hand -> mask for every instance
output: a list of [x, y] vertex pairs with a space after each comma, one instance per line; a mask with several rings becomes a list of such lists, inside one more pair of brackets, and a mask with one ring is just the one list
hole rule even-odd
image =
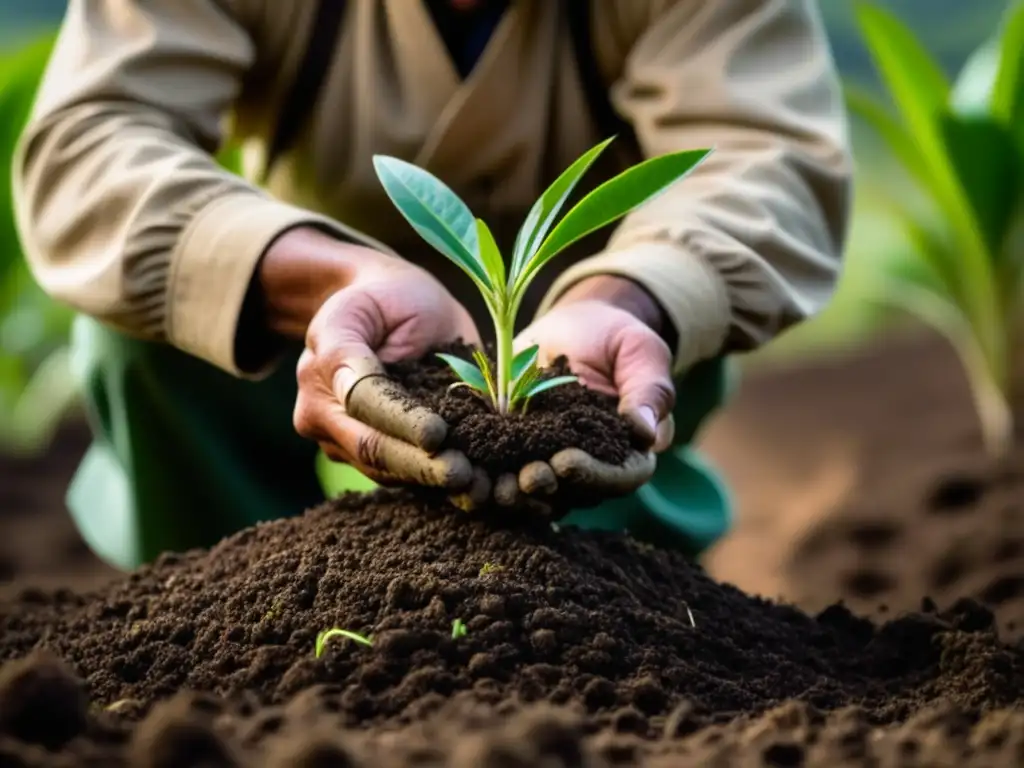
[[405, 261], [368, 248], [345, 244], [311, 230], [296, 230], [280, 238], [261, 263], [260, 278], [273, 324], [282, 332], [296, 334], [301, 327], [306, 344], [297, 367], [298, 391], [293, 420], [298, 434], [316, 441], [331, 460], [347, 463], [381, 485], [414, 484], [457, 491], [470, 485], [474, 477], [471, 465], [463, 454], [449, 450], [438, 454], [448, 429], [442, 417], [423, 407], [410, 405], [410, 397], [384, 374], [384, 363], [423, 356], [433, 347], [458, 339], [477, 344], [479, 334], [467, 311], [429, 273]]
[[528, 500], [534, 505], [563, 491], [572, 491], [573, 498], [585, 497], [595, 499], [629, 494], [649, 480], [655, 470], [655, 454], [670, 447], [674, 431], [672, 416], [675, 394], [671, 376], [672, 353], [658, 331], [664, 322], [656, 302], [639, 286], [620, 277], [602, 276], [583, 281], [566, 293], [556, 306], [522, 332], [515, 342], [518, 349], [539, 345], [538, 363], [546, 366], [562, 355], [587, 387], [619, 397], [619, 410], [648, 452], [633, 452], [621, 466], [604, 464], [576, 447], [558, 452], [546, 462], [535, 462], [521, 469], [517, 477], [497, 480], [494, 499], [501, 505], [514, 506]]

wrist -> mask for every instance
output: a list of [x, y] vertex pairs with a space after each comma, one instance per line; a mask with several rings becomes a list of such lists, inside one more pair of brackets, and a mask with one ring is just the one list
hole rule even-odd
[[659, 303], [643, 286], [633, 280], [617, 275], [596, 275], [582, 279], [567, 289], [557, 301], [556, 306], [579, 301], [599, 301], [607, 303], [631, 314], [660, 335], [671, 329], [671, 322]]
[[354, 282], [359, 271], [381, 259], [392, 258], [373, 249], [340, 240], [312, 227], [299, 227], [284, 233], [267, 250], [260, 262], [253, 280], [253, 290], [259, 295], [264, 325], [272, 334], [289, 339], [303, 339], [310, 321], [329, 297]]

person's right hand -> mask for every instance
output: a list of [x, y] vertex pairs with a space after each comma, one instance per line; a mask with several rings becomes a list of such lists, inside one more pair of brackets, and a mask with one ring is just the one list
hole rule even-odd
[[299, 434], [318, 443], [328, 458], [351, 465], [380, 485], [413, 484], [440, 488], [456, 494], [474, 481], [473, 467], [462, 453], [439, 450], [447, 434], [447, 425], [438, 414], [412, 403], [407, 394], [384, 373], [383, 363], [421, 357], [433, 348], [458, 339], [478, 344], [478, 332], [466, 309], [430, 274], [411, 263], [377, 251], [340, 242], [311, 230], [295, 230], [278, 239], [261, 264], [261, 281], [268, 306], [284, 310], [277, 315], [301, 326], [303, 302], [311, 316], [304, 333], [305, 347], [297, 367], [298, 391], [293, 420]]

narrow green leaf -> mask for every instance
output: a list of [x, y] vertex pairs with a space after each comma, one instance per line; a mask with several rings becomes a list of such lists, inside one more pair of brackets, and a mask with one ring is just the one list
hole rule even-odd
[[844, 85], [844, 94], [847, 106], [853, 114], [859, 117], [875, 131], [898, 162], [902, 164], [913, 179], [927, 191], [933, 186], [933, 181], [924, 158], [915, 142], [904, 126], [893, 116], [881, 101], [866, 89], [848, 83]]
[[993, 369], [978, 341], [967, 319], [960, 310], [943, 296], [915, 283], [884, 277], [865, 290], [865, 299], [898, 308], [914, 316], [947, 338], [957, 352], [967, 374], [987, 449], [993, 455], [1003, 455], [1013, 443], [1013, 413], [1009, 406], [1006, 381], [1001, 370]]
[[504, 296], [506, 292], [506, 271], [501, 252], [491, 231], [485, 222], [479, 218], [475, 221], [482, 264], [495, 293], [499, 296]]
[[443, 360], [454, 372], [461, 380], [473, 388], [483, 392], [487, 392], [488, 388], [485, 376], [481, 370], [473, 363], [451, 355], [438, 353], [437, 357]]
[[949, 84], [940, 67], [907, 26], [891, 12], [875, 4], [858, 1], [855, 5], [856, 18], [869, 51], [908, 129], [923, 146], [926, 153], [941, 150], [936, 121], [939, 111], [946, 106], [949, 93]]
[[548, 188], [534, 204], [523, 226], [518, 233], [515, 245], [511, 273], [511, 282], [515, 281], [520, 272], [546, 236], [559, 212], [581, 178], [604, 150], [617, 137], [613, 136], [590, 149], [570, 165]]
[[477, 366], [483, 375], [486, 387], [486, 392], [490, 393], [492, 400], [496, 398], [496, 386], [493, 369], [490, 361], [482, 350], [478, 348], [474, 348], [473, 353], [473, 358]]
[[577, 382], [579, 377], [569, 375], [564, 376], [559, 376], [537, 382], [528, 389], [525, 394], [525, 398], [531, 398], [542, 392], [567, 384]]
[[945, 113], [940, 118], [941, 129], [954, 170], [967, 198], [990, 253], [997, 259], [1002, 254], [1004, 241], [1019, 200], [1021, 167], [1015, 160], [1017, 153], [1016, 145], [1008, 129], [991, 119], [981, 116], [961, 116]]
[[859, 2], [855, 5], [857, 21], [870, 53], [909, 132], [925, 160], [932, 180], [931, 192], [960, 242], [961, 257], [970, 266], [962, 272], [962, 294], [971, 324], [987, 359], [994, 360], [1001, 355], [1000, 310], [993, 301], [993, 279], [992, 256], [986, 245], [985, 238], [951, 162], [940, 126], [940, 117], [950, 97], [950, 88], [943, 72], [906, 25], [890, 12], [874, 4]]
[[366, 646], [373, 646], [372, 639], [348, 630], [334, 628], [329, 630], [322, 631], [318, 634], [315, 645], [315, 654], [318, 659], [321, 656], [328, 640], [336, 636], [345, 638]]
[[512, 363], [512, 377], [513, 381], [518, 381], [523, 374], [537, 362], [539, 351], [539, 345], [534, 345], [516, 354]]
[[684, 177], [711, 153], [711, 149], [698, 149], [678, 152], [649, 158], [600, 185], [575, 205], [553, 229], [524, 267], [513, 290], [514, 296], [523, 291], [541, 267], [560, 252], [581, 238], [627, 214], [647, 202]]
[[[991, 97], [991, 111], [994, 118], [1007, 127], [1015, 130], [1024, 138], [1024, 126], [1020, 125], [1024, 117], [1024, 2], [1013, 2], [1001, 24], [999, 40], [999, 65], [996, 71]], [[1024, 142], [1020, 142], [1022, 149], [1024, 149]]]
[[528, 398], [528, 392], [530, 389], [540, 377], [540, 371], [536, 366], [532, 366], [525, 369], [519, 378], [514, 382], [510, 396], [510, 407], [514, 409], [519, 402]]
[[397, 158], [375, 155], [373, 161], [379, 179], [390, 199], [415, 230], [432, 246], [451, 260], [479, 283], [493, 290], [480, 259], [475, 218], [463, 201], [441, 181], [428, 172], [412, 164]]

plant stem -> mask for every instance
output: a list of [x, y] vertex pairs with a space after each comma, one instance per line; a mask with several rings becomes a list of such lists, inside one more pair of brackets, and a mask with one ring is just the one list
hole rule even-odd
[[496, 371], [497, 401], [496, 406], [499, 413], [506, 414], [509, 410], [509, 406], [512, 372], [513, 350], [513, 329], [512, 322], [495, 322], [497, 352]]

